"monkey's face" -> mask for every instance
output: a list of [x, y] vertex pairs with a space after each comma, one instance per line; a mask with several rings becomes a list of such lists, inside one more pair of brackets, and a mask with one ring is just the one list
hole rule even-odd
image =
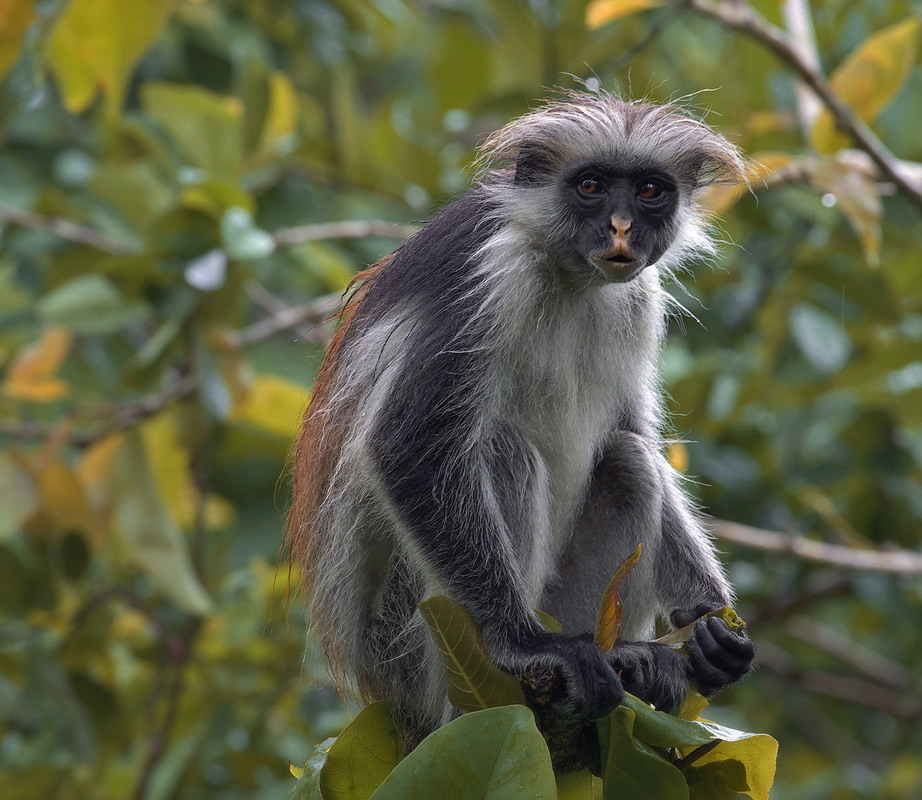
[[577, 257], [575, 266], [589, 282], [627, 282], [633, 280], [643, 269], [659, 260], [672, 242], [676, 231], [676, 218], [679, 205], [679, 185], [671, 173], [663, 169], [638, 166], [623, 167], [604, 163], [589, 163], [574, 166], [563, 177], [562, 189], [571, 222], [568, 249]]

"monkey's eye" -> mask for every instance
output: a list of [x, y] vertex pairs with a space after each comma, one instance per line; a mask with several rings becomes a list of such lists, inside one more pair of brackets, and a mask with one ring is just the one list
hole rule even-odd
[[651, 181], [645, 181], [638, 186], [637, 191], [637, 195], [640, 199], [647, 200], [654, 200], [658, 198], [662, 195], [663, 191], [662, 187], [658, 183]]
[[578, 189], [581, 194], [585, 196], [595, 196], [604, 193], [604, 188], [601, 182], [593, 178], [583, 178], [578, 185]]

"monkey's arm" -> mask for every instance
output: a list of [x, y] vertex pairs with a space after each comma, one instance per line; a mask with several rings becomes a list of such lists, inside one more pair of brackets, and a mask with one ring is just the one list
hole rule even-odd
[[[689, 502], [678, 485], [677, 478], [671, 466], [663, 462], [661, 466], [664, 488], [663, 511], [663, 540], [658, 579], [664, 609], [676, 627], [684, 627], [708, 612], [733, 604], [731, 592], [708, 535], [692, 511]], [[739, 680], [753, 669], [755, 654], [754, 645], [743, 630], [732, 631], [721, 618], [713, 617], [697, 621], [692, 638], [688, 642], [688, 676], [703, 695], [710, 697], [725, 686]]]
[[614, 670], [591, 639], [546, 632], [537, 621], [519, 553], [528, 553], [534, 526], [544, 524], [534, 510], [538, 507], [535, 455], [511, 428], [498, 423], [485, 425], [479, 410], [465, 409], [456, 390], [469, 368], [462, 356], [442, 352], [427, 366], [425, 379], [416, 380], [412, 374], [405, 375], [374, 429], [372, 447], [379, 478], [399, 534], [443, 592], [465, 605], [477, 623], [491, 657], [503, 668], [518, 674], [534, 663], [553, 667], [563, 676], [567, 689], [558, 706], [561, 712], [591, 718], [605, 716], [623, 699], [623, 691]]

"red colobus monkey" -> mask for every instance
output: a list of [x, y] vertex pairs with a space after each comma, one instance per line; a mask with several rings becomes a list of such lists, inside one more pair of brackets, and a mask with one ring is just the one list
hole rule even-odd
[[[491, 136], [482, 147], [479, 180], [391, 255], [363, 273], [329, 349], [306, 413], [296, 455], [289, 535], [302, 571], [310, 624], [334, 669], [354, 679], [365, 700], [391, 698], [409, 747], [452, 717], [440, 661], [416, 606], [430, 594], [447, 594], [471, 611], [494, 662], [517, 674], [536, 664], [551, 666], [565, 679], [559, 713], [593, 719], [611, 712], [628, 690], [664, 709], [677, 705], [691, 684], [707, 696], [751, 671], [755, 651], [749, 639], [713, 617], [697, 622], [688, 660], [650, 640], [658, 616], [679, 627], [733, 600], [711, 542], [664, 454], [663, 415], [656, 364], [666, 328], [662, 282], [683, 260], [713, 253], [699, 204], [701, 192], [715, 182], [741, 180], [743, 165], [736, 147], [702, 123], [668, 107], [625, 102], [607, 94], [571, 94], [525, 115]], [[601, 595], [615, 568], [642, 542], [643, 556], [623, 588], [623, 638], [605, 655], [590, 638]], [[535, 616], [538, 608], [562, 622], [564, 633], [548, 633]]]

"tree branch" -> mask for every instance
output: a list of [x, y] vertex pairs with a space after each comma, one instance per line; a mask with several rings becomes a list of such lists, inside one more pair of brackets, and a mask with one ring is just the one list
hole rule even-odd
[[5, 205], [0, 205], [0, 218], [14, 224], [33, 229], [46, 231], [60, 238], [87, 245], [114, 255], [127, 255], [135, 251], [130, 247], [89, 227], [83, 226], [66, 219], [38, 214], [13, 208]]
[[761, 666], [779, 675], [788, 683], [793, 682], [798, 684], [806, 691], [882, 711], [898, 719], [915, 720], [922, 716], [922, 699], [903, 690], [897, 690], [864, 680], [819, 670], [800, 671], [785, 653], [764, 642], [760, 648], [759, 662]]
[[922, 554], [905, 550], [862, 550], [810, 540], [797, 534], [787, 534], [769, 531], [723, 520], [713, 520], [710, 526], [714, 535], [722, 539], [735, 542], [751, 548], [792, 554], [807, 561], [833, 565], [850, 569], [895, 573], [909, 575], [922, 575]]
[[417, 225], [406, 225], [376, 220], [371, 221], [347, 221], [320, 223], [290, 228], [279, 229], [272, 236], [279, 247], [308, 241], [338, 238], [361, 238], [372, 236], [401, 239], [406, 238], [419, 229]]
[[852, 667], [873, 680], [894, 689], [904, 691], [912, 686], [912, 677], [905, 668], [830, 628], [820, 625], [806, 617], [796, 616], [789, 622], [788, 631], [797, 638], [830, 654], [837, 660]]
[[[117, 407], [107, 420], [94, 430], [73, 432], [64, 438], [70, 443], [79, 447], [87, 447], [99, 441], [108, 435], [131, 426], [155, 414], [177, 400], [191, 393], [197, 386], [194, 376], [185, 376], [166, 389], [144, 397], [134, 402]], [[0, 434], [25, 439], [50, 439], [58, 434], [60, 425], [51, 425], [42, 423], [0, 418]]]
[[833, 91], [823, 74], [802, 56], [796, 43], [786, 34], [763, 18], [742, 0], [725, 0], [719, 3], [708, 0], [685, 0], [693, 10], [716, 20], [725, 26], [754, 38], [796, 71], [802, 80], [810, 87], [832, 114], [839, 129], [851, 136], [858, 146], [867, 153], [887, 177], [901, 189], [918, 208], [922, 211], [922, 184], [909, 169], [905, 168], [893, 154]]

